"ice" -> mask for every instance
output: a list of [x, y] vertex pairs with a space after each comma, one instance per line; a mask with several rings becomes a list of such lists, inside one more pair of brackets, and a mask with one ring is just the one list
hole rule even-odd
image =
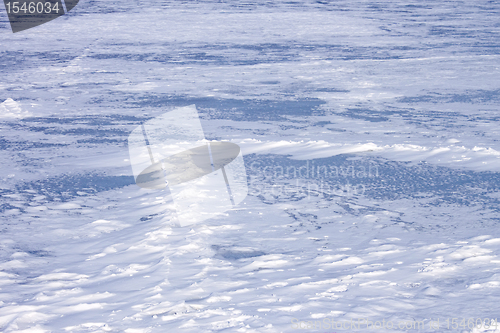
[[[499, 90], [498, 3], [493, 1], [307, 1], [185, 1], [82, 2], [60, 19], [13, 35], [4, 10], [0, 12], [1, 56], [0, 119], [0, 332], [321, 332], [342, 330], [329, 327], [294, 330], [293, 322], [333, 320], [340, 323], [363, 318], [370, 321], [423, 322], [426, 327], [384, 331], [445, 332], [447, 319], [497, 319], [500, 253], [498, 218], [500, 200]], [[140, 168], [131, 167], [129, 137], [135, 130], [169, 112], [196, 105], [204, 141], [230, 141], [242, 147], [235, 168], [246, 167], [248, 196], [238, 196], [228, 210], [198, 224], [178, 227], [175, 202], [168, 186], [156, 190], [137, 187], [134, 178]], [[499, 332], [498, 328], [464, 326], [457, 329], [466, 332]], [[138, 140], [145, 166], [151, 158]], [[162, 123], [165, 131], [176, 119], [169, 118]], [[439, 317], [440, 329], [431, 329], [430, 324]], [[162, 130], [147, 129], [153, 138]], [[344, 331], [368, 331], [365, 327]], [[154, 158], [164, 156], [159, 148]]]

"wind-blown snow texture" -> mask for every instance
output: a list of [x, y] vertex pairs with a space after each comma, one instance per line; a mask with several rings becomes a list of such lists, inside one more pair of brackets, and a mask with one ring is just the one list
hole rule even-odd
[[[291, 320], [318, 321], [328, 318], [343, 322], [360, 317], [375, 321], [424, 321], [428, 333], [430, 320], [441, 319], [440, 331], [451, 331], [442, 322], [448, 318], [498, 318], [500, 307], [500, 154], [499, 131], [500, 71], [500, 1], [361, 1], [112, 1], [82, 0], [69, 14], [31, 30], [12, 35], [4, 10], [0, 17], [0, 163], [0, 332], [323, 332], [327, 329], [295, 330]], [[126, 138], [136, 126], [171, 109], [196, 103], [207, 138], [237, 142], [245, 155], [250, 194], [243, 203], [225, 215], [188, 228], [174, 228], [169, 191], [142, 190], [133, 183]]]

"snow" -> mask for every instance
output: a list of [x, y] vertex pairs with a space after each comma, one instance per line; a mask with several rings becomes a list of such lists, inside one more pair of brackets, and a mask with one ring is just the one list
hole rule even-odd
[[26, 111], [23, 111], [19, 103], [15, 101], [11, 98], [7, 98], [4, 102], [0, 103], [0, 118], [4, 118], [3, 119], [7, 118], [12, 118], [16, 119], [25, 117], [30, 116], [30, 113]]
[[[308, 322], [348, 323], [358, 320], [403, 323], [410, 326], [371, 329], [378, 332], [500, 332], [499, 327], [467, 327], [468, 318], [485, 322], [498, 317], [500, 274], [500, 237], [497, 224], [500, 200], [498, 106], [499, 81], [498, 28], [499, 3], [492, 1], [308, 1], [128, 1], [81, 1], [69, 14], [35, 28], [12, 34], [4, 11], [0, 11], [1, 56], [0, 117], [0, 332], [294, 332], [367, 331], [366, 326], [350, 329], [306, 327]], [[196, 104], [207, 141], [229, 141], [240, 145], [248, 178], [248, 195], [241, 203], [217, 216], [183, 228], [176, 225], [176, 207], [168, 188], [152, 190], [135, 185], [127, 138], [136, 128], [172, 110]], [[447, 325], [454, 317], [465, 324], [455, 329]], [[423, 321], [423, 330], [411, 324]], [[430, 327], [439, 318], [439, 329]]]

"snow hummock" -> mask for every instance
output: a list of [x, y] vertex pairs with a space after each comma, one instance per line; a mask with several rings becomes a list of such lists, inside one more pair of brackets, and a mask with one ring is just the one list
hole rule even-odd
[[7, 98], [4, 102], [0, 104], [0, 119], [3, 118], [22, 118], [27, 117], [32, 115], [28, 112], [22, 110], [20, 103], [17, 102], [11, 98]]

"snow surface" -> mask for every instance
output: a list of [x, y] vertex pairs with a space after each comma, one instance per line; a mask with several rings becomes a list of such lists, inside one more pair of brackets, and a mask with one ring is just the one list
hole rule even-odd
[[[500, 50], [498, 1], [372, 1], [364, 0], [312, 1], [81, 1], [69, 14], [30, 30], [12, 34], [5, 11], [0, 11], [0, 162], [0, 332], [303, 332], [350, 331], [339, 329], [293, 329], [292, 320], [346, 322], [358, 318], [374, 321], [424, 321], [425, 329], [372, 329], [377, 332], [454, 332], [443, 323], [449, 318], [498, 318], [500, 307], [500, 149], [498, 119]], [[172, 201], [168, 190], [144, 190], [134, 184], [126, 139], [135, 127], [176, 107], [194, 104], [199, 110], [207, 139], [228, 140], [241, 145], [248, 174], [249, 195], [238, 207], [217, 218], [185, 228], [173, 227]], [[463, 332], [500, 332], [494, 329], [460, 327]], [[439, 318], [441, 325], [437, 331], [428, 325]]]
[[8, 98], [2, 103], [0, 103], [0, 119], [5, 118], [21, 118], [31, 116], [28, 111], [23, 111], [21, 108], [19, 103], [10, 98]]

